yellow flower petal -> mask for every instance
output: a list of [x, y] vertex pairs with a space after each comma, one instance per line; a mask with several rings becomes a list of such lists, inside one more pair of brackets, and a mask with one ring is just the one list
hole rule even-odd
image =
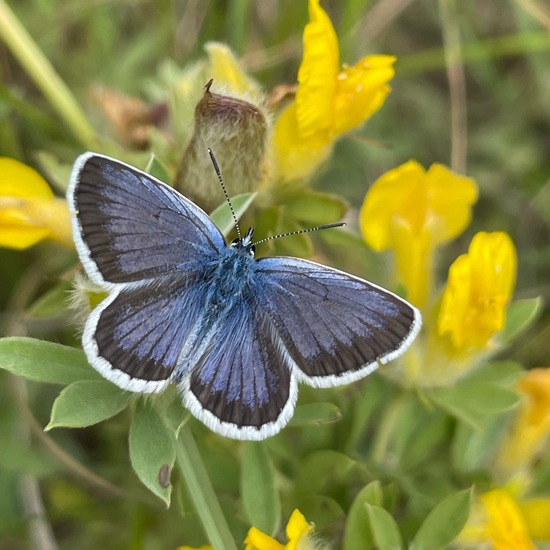
[[204, 46], [210, 62], [209, 71], [210, 76], [214, 79], [214, 85], [217, 89], [221, 88], [226, 90], [230, 95], [243, 99], [254, 100], [259, 101], [262, 94], [259, 86], [246, 72], [229, 47], [224, 44], [216, 42], [209, 42]]
[[511, 426], [502, 441], [496, 454], [496, 461], [495, 468], [502, 476], [509, 477], [529, 468], [542, 452], [550, 434], [550, 368], [537, 368], [526, 372], [518, 382], [517, 388], [524, 397]]
[[255, 527], [251, 527], [248, 532], [245, 542], [245, 550], [284, 550], [284, 546], [272, 537], [264, 533]]
[[520, 503], [520, 508], [525, 519], [527, 529], [533, 539], [541, 541], [550, 541], [550, 499], [546, 498], [539, 498], [526, 501]]
[[334, 132], [338, 135], [342, 134], [359, 125], [380, 108], [391, 90], [387, 82], [393, 78], [395, 72], [392, 66], [396, 59], [394, 56], [381, 55], [366, 56], [352, 67], [348, 67], [338, 75], [334, 104]]
[[291, 515], [286, 527], [286, 534], [289, 542], [285, 545], [280, 543], [272, 537], [253, 527], [249, 529], [248, 534], [245, 540], [245, 550], [313, 550], [308, 535], [314, 528], [313, 524], [307, 522], [305, 518], [298, 509], [295, 509]]
[[516, 269], [516, 257], [515, 248], [509, 236], [502, 232], [486, 233], [481, 231], [473, 238], [467, 255], [460, 256], [451, 266], [447, 285], [443, 295], [438, 321], [438, 332], [440, 336], [448, 334], [457, 353], [473, 348], [482, 349], [492, 336], [504, 327], [507, 306], [514, 288]]
[[435, 246], [456, 237], [465, 227], [470, 220], [471, 208], [477, 197], [477, 189], [473, 180], [455, 174], [443, 165], [433, 164], [427, 172], [417, 161], [410, 161], [381, 176], [372, 186], [366, 195], [360, 213], [360, 224], [364, 239], [374, 250], [381, 251], [389, 248], [395, 251], [399, 280], [408, 290], [408, 299], [421, 307], [426, 301], [431, 282], [432, 259]]
[[327, 143], [324, 137], [318, 134], [313, 134], [308, 137], [298, 139], [299, 133], [296, 114], [297, 105], [294, 101], [278, 117], [273, 136], [273, 147], [276, 163], [277, 179], [288, 181], [307, 179], [320, 164], [327, 159], [332, 149], [331, 145]]
[[295, 509], [292, 514], [288, 522], [286, 529], [286, 533], [289, 541], [285, 548], [287, 550], [299, 550], [308, 548], [307, 540], [307, 534], [313, 530], [313, 524], [308, 523], [304, 515], [297, 509]]
[[487, 528], [488, 539], [492, 542], [494, 550], [535, 550], [535, 546], [530, 539], [525, 520], [517, 503], [513, 497], [505, 489], [495, 489], [480, 496], [487, 514], [488, 523]]
[[0, 197], [18, 197], [49, 198], [53, 198], [54, 195], [45, 179], [34, 169], [14, 159], [6, 157], [0, 157]]
[[33, 245], [46, 238], [55, 240], [67, 246], [73, 247], [69, 214], [65, 200], [55, 198], [46, 181], [33, 169], [13, 159], [5, 158], [0, 158], [0, 246], [18, 249], [23, 249]]
[[339, 57], [338, 41], [332, 24], [327, 14], [319, 5], [319, 0], [309, 0], [309, 10], [310, 22], [306, 25], [303, 36], [304, 50], [302, 62], [299, 69], [298, 76], [299, 87], [296, 96], [296, 111], [297, 125], [300, 137], [308, 137], [316, 133], [327, 131], [333, 126], [333, 104], [337, 81]]
[[320, 7], [319, 0], [309, 0], [310, 21], [304, 29], [304, 54], [298, 73], [299, 84], [295, 100], [280, 113], [274, 126], [273, 143], [275, 180], [286, 182], [308, 178], [330, 154], [335, 139], [344, 132], [359, 125], [381, 106], [390, 89], [386, 83], [393, 75], [393, 56], [368, 56], [359, 61], [355, 66], [346, 68], [340, 73], [338, 41], [332, 23], [324, 10]]

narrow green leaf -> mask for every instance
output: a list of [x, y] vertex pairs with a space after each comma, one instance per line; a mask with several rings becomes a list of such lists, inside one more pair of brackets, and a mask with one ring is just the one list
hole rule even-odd
[[450, 495], [437, 504], [433, 510], [429, 513], [419, 529], [411, 545], [411, 550], [439, 550], [448, 546], [462, 530], [468, 518], [470, 507], [471, 490], [467, 489]]
[[479, 469], [488, 465], [488, 462], [492, 456], [506, 426], [509, 414], [499, 414], [480, 419], [483, 423], [480, 430], [473, 429], [471, 425], [461, 421], [457, 422], [457, 427], [454, 433], [451, 449], [451, 455], [453, 464], [457, 470], [464, 472], [468, 472]]
[[307, 224], [314, 225], [337, 222], [342, 219], [347, 209], [347, 203], [339, 196], [306, 189], [303, 194], [288, 201], [285, 205], [285, 216]]
[[[210, 216], [221, 232], [225, 235], [229, 234], [235, 227], [235, 223], [228, 203], [224, 202], [215, 209], [210, 215]], [[231, 201], [235, 215], [239, 220], [255, 199], [257, 193], [244, 193], [231, 198]]]
[[398, 550], [402, 548], [402, 539], [397, 524], [391, 515], [383, 508], [365, 503], [370, 526], [377, 550]]
[[363, 465], [343, 453], [328, 449], [313, 452], [303, 460], [295, 482], [296, 490], [297, 493], [317, 493], [326, 494], [326, 487], [333, 484], [349, 483], [359, 475]]
[[273, 534], [277, 531], [281, 514], [281, 504], [275, 481], [275, 469], [265, 445], [263, 442], [248, 442], [244, 444], [241, 472], [241, 492], [244, 508], [249, 524], [254, 526], [266, 533]]
[[346, 520], [344, 536], [343, 550], [355, 550], [359, 548], [363, 550], [371, 550], [373, 542], [373, 535], [370, 526], [368, 513], [366, 504], [381, 506], [383, 499], [382, 488], [379, 481], [375, 481], [370, 483], [366, 486], [358, 493], [351, 506]]
[[519, 300], [512, 303], [509, 307], [507, 312], [506, 325], [499, 338], [501, 342], [508, 343], [516, 337], [523, 331], [528, 328], [531, 324], [541, 313], [544, 301], [541, 297], [531, 299]]
[[321, 425], [336, 422], [341, 419], [342, 415], [341, 411], [337, 406], [332, 403], [324, 402], [319, 403], [311, 403], [298, 406], [293, 417], [289, 423], [290, 426], [299, 427]]
[[89, 365], [83, 351], [74, 348], [36, 339], [23, 337], [0, 338], [0, 367], [27, 379], [40, 382], [66, 385], [79, 380], [101, 380], [102, 376]]
[[110, 382], [103, 380], [80, 380], [72, 383], [62, 390], [53, 405], [50, 422], [46, 428], [47, 430], [58, 427], [69, 427], [73, 428], [84, 427], [96, 424], [117, 414], [125, 408], [134, 394], [125, 391]]
[[172, 180], [167, 169], [163, 163], [159, 160], [157, 156], [153, 154], [150, 159], [147, 166], [145, 171], [154, 177], [163, 182], [167, 184], [171, 185]]
[[499, 413], [509, 410], [516, 406], [520, 399], [518, 393], [514, 390], [502, 387], [497, 384], [485, 382], [473, 383], [465, 382], [452, 387], [431, 389], [426, 391], [426, 395], [435, 403], [450, 414], [467, 422], [475, 428], [480, 429], [482, 424], [480, 416]]
[[129, 446], [131, 463], [137, 475], [144, 485], [169, 506], [172, 487], [169, 482], [170, 475], [175, 461], [175, 437], [173, 432], [166, 427], [165, 423], [154, 406], [144, 398], [138, 401], [131, 424], [129, 436]]
[[464, 383], [473, 384], [490, 382], [506, 388], [513, 387], [524, 372], [522, 365], [514, 361], [492, 361], [479, 366], [464, 381]]

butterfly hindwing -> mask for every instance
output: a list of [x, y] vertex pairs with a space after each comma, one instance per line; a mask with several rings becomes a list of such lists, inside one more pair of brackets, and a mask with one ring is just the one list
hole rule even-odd
[[420, 313], [412, 306], [397, 296], [373, 284], [343, 272], [312, 262], [294, 258], [275, 257], [258, 259], [257, 277], [263, 291], [258, 298], [260, 306], [273, 321], [278, 334], [288, 353], [298, 368], [297, 373], [299, 380], [315, 387], [328, 387], [351, 382], [367, 375], [376, 368], [401, 354], [415, 338], [420, 328]]
[[89, 276], [97, 283], [129, 283], [162, 276], [170, 273], [200, 269], [202, 263], [226, 246], [223, 236], [208, 216], [200, 208], [165, 184], [145, 173], [113, 159], [92, 153], [86, 153], [76, 161], [67, 195], [70, 209], [76, 214], [73, 218], [73, 233], [79, 254]]
[[202, 285], [180, 275], [179, 277], [167, 277], [140, 285], [117, 287], [91, 314], [84, 329], [83, 346], [90, 362], [102, 375], [124, 389], [145, 392], [160, 392], [166, 387], [176, 367], [181, 374], [192, 365], [179, 365], [179, 356], [185, 341], [192, 337], [205, 302], [205, 294]]
[[241, 439], [260, 440], [279, 432], [292, 416], [297, 398], [297, 383], [292, 371], [292, 364], [284, 349], [278, 343], [278, 339], [270, 322], [257, 307], [253, 300], [240, 300], [233, 306], [225, 319], [223, 328], [211, 343], [211, 351], [202, 363], [182, 383], [184, 403], [194, 415], [213, 430], [226, 436]]

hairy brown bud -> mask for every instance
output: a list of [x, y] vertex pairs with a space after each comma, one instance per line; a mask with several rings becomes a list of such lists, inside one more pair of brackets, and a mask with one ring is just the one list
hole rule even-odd
[[211, 81], [205, 86], [205, 94], [196, 106], [195, 115], [195, 126], [192, 138], [183, 156], [175, 181], [175, 187], [208, 212], [223, 202], [224, 196], [208, 154], [208, 147], [213, 151], [221, 169], [229, 194], [233, 196], [255, 190], [266, 176], [266, 152], [268, 133], [268, 121], [261, 109], [249, 102], [233, 97], [217, 94], [210, 91]]

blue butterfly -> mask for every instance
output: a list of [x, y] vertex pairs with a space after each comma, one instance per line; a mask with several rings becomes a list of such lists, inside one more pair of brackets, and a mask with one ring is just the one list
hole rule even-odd
[[109, 294], [89, 315], [81, 340], [90, 364], [106, 378], [125, 390], [148, 393], [162, 392], [170, 382], [178, 385], [185, 407], [213, 431], [238, 440], [262, 440], [279, 432], [293, 416], [300, 382], [316, 387], [331, 387], [359, 380], [404, 352], [421, 329], [420, 311], [399, 297], [358, 277], [306, 260], [288, 257], [254, 258], [253, 228], [228, 245], [219, 229], [203, 210], [172, 188], [144, 172], [106, 156], [88, 152], [76, 160], [67, 194], [76, 246], [83, 265], [90, 279]]

